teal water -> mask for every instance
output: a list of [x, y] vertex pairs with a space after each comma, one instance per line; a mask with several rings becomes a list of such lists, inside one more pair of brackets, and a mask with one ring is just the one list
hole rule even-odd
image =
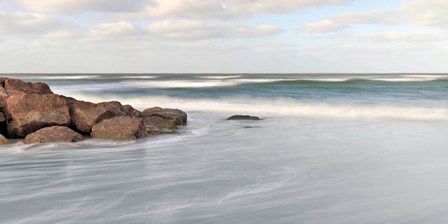
[[[175, 107], [189, 112], [189, 124], [176, 135], [154, 137], [142, 141], [121, 143], [90, 140], [79, 144], [56, 144], [40, 146], [25, 146], [20, 143], [0, 148], [0, 220], [6, 224], [29, 223], [267, 223], [341, 224], [426, 223], [448, 223], [448, 180], [445, 176], [448, 169], [448, 103], [448, 74], [247, 74], [235, 75], [174, 74], [44, 75], [13, 75], [32, 81], [44, 81], [50, 84], [54, 92], [92, 101], [119, 100], [141, 109], [153, 106]], [[251, 121], [229, 122], [224, 118], [239, 113], [261, 116], [264, 120], [257, 122]]]
[[300, 74], [296, 75], [292, 74], [279, 75], [271, 74], [214, 75], [197, 75], [165, 74], [143, 75], [139, 74], [131, 75], [74, 75], [19, 75], [18, 77], [27, 79], [31, 81], [42, 81], [50, 83], [59, 91], [75, 94], [81, 92], [86, 95], [100, 97], [105, 95], [113, 97], [139, 98], [143, 96], [160, 96], [184, 99], [204, 99], [253, 98], [270, 100], [281, 99], [295, 100], [300, 102], [382, 104], [392, 104], [412, 106], [416, 104], [432, 106], [440, 106], [448, 96], [448, 75], [440, 74], [362, 74], [358, 75], [328, 74]]

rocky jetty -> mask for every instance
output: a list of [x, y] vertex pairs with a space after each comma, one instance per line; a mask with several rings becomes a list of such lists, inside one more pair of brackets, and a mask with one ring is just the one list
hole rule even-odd
[[59, 142], [77, 142], [84, 139], [83, 135], [101, 139], [118, 140], [135, 140], [155, 135], [176, 133], [177, 127], [187, 125], [187, 114], [181, 110], [156, 107], [146, 109], [142, 112], [135, 109], [130, 105], [123, 105], [118, 101], [95, 103], [82, 101], [53, 93], [48, 85], [40, 82], [30, 83], [18, 79], [0, 78], [0, 144], [9, 144], [8, 138], [24, 138], [23, 143], [28, 144], [37, 144]]

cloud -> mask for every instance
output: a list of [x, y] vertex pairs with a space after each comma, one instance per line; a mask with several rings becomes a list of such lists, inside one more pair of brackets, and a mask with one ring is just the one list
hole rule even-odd
[[[151, 23], [145, 30], [129, 22], [124, 21], [113, 23], [107, 23], [101, 24], [88, 28], [81, 39], [81, 41], [116, 41], [130, 44], [128, 39], [133, 38], [131, 42], [136, 43], [136, 42], [159, 41], [196, 41], [203, 40], [226, 39], [261, 38], [279, 34], [284, 31], [276, 26], [268, 25], [251, 26], [243, 25], [226, 25], [195, 20], [164, 20]], [[74, 37], [73, 32], [58, 31], [47, 34], [43, 37], [47, 39], [54, 39], [63, 38], [70, 34]]]
[[348, 2], [350, 0], [75, 0], [12, 0], [28, 11], [43, 13], [67, 13], [104, 12], [122, 13], [122, 15], [144, 17], [148, 18], [155, 17], [173, 16], [177, 18], [237, 18], [249, 16], [255, 13], [284, 13], [293, 12], [307, 7], [327, 5], [340, 5]]
[[227, 25], [207, 23], [203, 21], [191, 20], [165, 20], [150, 24], [148, 28], [149, 33], [154, 36], [157, 36], [164, 39], [179, 40], [199, 40], [210, 39], [233, 38], [255, 38], [276, 35], [282, 32], [280, 28], [270, 25], [249, 26], [241, 25]]
[[273, 13], [277, 13], [292, 12], [308, 7], [327, 5], [340, 5], [344, 4], [348, 2], [347, 0], [234, 0], [230, 1], [242, 8], [250, 9], [252, 11], [256, 12]]
[[71, 25], [63, 21], [57, 20], [53, 18], [46, 15], [36, 13], [14, 12], [0, 12], [0, 32], [4, 35], [21, 35], [38, 34], [55, 30], [71, 26]]
[[302, 30], [306, 32], [331, 32], [344, 30], [354, 25], [377, 24], [408, 24], [420, 26], [427, 26], [444, 28], [448, 28], [448, 0], [413, 0], [403, 3], [399, 9], [393, 10], [381, 11], [362, 13], [348, 13], [342, 14], [326, 19], [311, 23], [303, 27]]
[[104, 40], [118, 37], [118, 38], [136, 35], [140, 33], [140, 30], [130, 23], [129, 22], [121, 21], [122, 22], [112, 23], [106, 23], [102, 24], [89, 28], [86, 34], [85, 33], [86, 38], [85, 40], [93, 41]]
[[86, 12], [123, 12], [134, 11], [138, 10], [147, 4], [150, 4], [150, 1], [146, 0], [16, 0], [21, 6], [28, 10], [35, 12], [67, 13]]
[[302, 30], [306, 32], [331, 32], [340, 31], [348, 28], [354, 25], [369, 24], [391, 24], [396, 23], [400, 21], [400, 15], [393, 11], [375, 11], [377, 12], [359, 13], [349, 13], [341, 14], [331, 18], [311, 23], [303, 27]]
[[401, 11], [413, 22], [418, 25], [431, 26], [437, 26], [448, 27], [448, 1], [444, 0], [414, 0], [403, 5]]
[[73, 37], [77, 35], [75, 31], [71, 30], [59, 30], [55, 31], [49, 32], [43, 35], [42, 34], [42, 38], [52, 40], [68, 39]]
[[364, 41], [387, 42], [394, 42], [398, 41], [405, 42], [421, 42], [448, 41], [448, 33], [444, 33], [436, 32], [438, 33], [431, 32], [433, 33], [415, 32], [383, 32], [381, 33], [372, 33], [362, 34], [358, 36], [358, 39]]
[[171, 18], [204, 19], [222, 19], [245, 18], [257, 13], [266, 13], [270, 14], [295, 12], [296, 11], [307, 7], [327, 5], [340, 5], [348, 2], [348, 0], [154, 0], [152, 4], [148, 4], [139, 12], [121, 14], [123, 15], [121, 16], [147, 18], [160, 17]]

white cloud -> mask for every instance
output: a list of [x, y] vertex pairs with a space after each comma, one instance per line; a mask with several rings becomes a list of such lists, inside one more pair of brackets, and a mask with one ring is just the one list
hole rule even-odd
[[376, 23], [385, 24], [391, 24], [396, 23], [400, 21], [400, 15], [393, 11], [375, 11], [377, 12], [361, 13], [349, 13], [341, 14], [331, 18], [315, 22], [304, 26], [302, 30], [306, 32], [331, 32], [343, 30], [348, 28], [354, 25], [365, 24], [378, 24]]
[[0, 12], [0, 33], [7, 35], [17, 35], [34, 34], [38, 34], [43, 32], [47, 32], [51, 31], [65, 27], [72, 26], [62, 21], [52, 18], [46, 15], [36, 13], [14, 12]]
[[55, 40], [62, 39], [66, 39], [74, 37], [76, 35], [74, 31], [70, 30], [58, 30], [56, 31], [50, 32], [43, 35], [42, 34], [42, 38], [47, 39]]
[[27, 10], [32, 12], [69, 13], [100, 12], [113, 12], [126, 14], [131, 13], [127, 16], [153, 17], [170, 16], [188, 18], [227, 18], [244, 17], [256, 13], [282, 13], [293, 12], [308, 7], [326, 5], [339, 5], [347, 2], [350, 0], [13, 0]]
[[278, 34], [282, 32], [281, 28], [269, 25], [251, 26], [235, 25], [229, 26], [231, 25], [212, 24], [201, 21], [191, 20], [166, 20], [157, 22], [151, 24], [148, 28], [149, 34], [162, 38], [178, 40], [198, 40], [209, 39], [232, 38], [252, 38], [270, 36]]
[[138, 10], [146, 4], [151, 3], [147, 0], [15, 0], [26, 9], [35, 12], [53, 12], [57, 13], [76, 12], [119, 12], [134, 11]]
[[420, 26], [428, 26], [444, 28], [448, 28], [448, 0], [414, 0], [403, 3], [399, 9], [394, 10], [370, 12], [364, 13], [348, 13], [342, 14], [306, 25], [302, 30], [306, 32], [328, 32], [344, 30], [354, 25], [369, 24], [391, 24], [395, 23], [408, 24]]
[[439, 26], [448, 27], [448, 0], [415, 0], [410, 2], [406, 3], [402, 6], [402, 12], [411, 19], [411, 21], [418, 25], [433, 26]]
[[256, 12], [275, 13], [291, 12], [308, 7], [326, 5], [339, 5], [349, 2], [346, 0], [234, 0], [230, 1], [242, 8], [246, 8]]
[[139, 33], [139, 30], [132, 24], [128, 22], [122, 21], [121, 22], [113, 23], [107, 23], [98, 25], [91, 28], [90, 28], [86, 34], [87, 39], [86, 40], [94, 41], [103, 40], [116, 37], [120, 37], [131, 36], [135, 35]]
[[439, 33], [441, 32], [435, 33], [413, 32], [384, 32], [380, 33], [372, 33], [362, 34], [358, 36], [359, 40], [367, 41], [386, 42], [393, 42], [398, 41], [413, 42], [417, 41], [418, 42], [448, 41], [448, 33]]
[[296, 11], [308, 7], [326, 5], [339, 5], [348, 2], [348, 0], [154, 0], [152, 4], [148, 4], [144, 9], [139, 12], [128, 14], [123, 14], [123, 16], [131, 16], [144, 18], [159, 17], [164, 17], [204, 19], [209, 18], [219, 19], [238, 18], [243, 18], [258, 13], [287, 13]]

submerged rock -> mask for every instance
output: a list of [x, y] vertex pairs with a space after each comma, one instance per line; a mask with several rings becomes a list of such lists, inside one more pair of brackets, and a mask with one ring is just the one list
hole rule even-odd
[[104, 120], [115, 117], [120, 116], [128, 116], [120, 103], [115, 101], [111, 102], [107, 102], [96, 104], [88, 102], [73, 100], [75, 99], [69, 99], [70, 107], [70, 113], [73, 125], [79, 132], [89, 134], [93, 126], [94, 125]]
[[247, 115], [235, 115], [230, 117], [226, 120], [262, 120], [259, 117]]
[[45, 143], [66, 142], [77, 142], [83, 140], [83, 136], [80, 134], [74, 131], [69, 128], [62, 126], [51, 126], [53, 127], [49, 127], [41, 129], [27, 136], [26, 137], [23, 142], [26, 144], [40, 144]]
[[7, 100], [7, 129], [9, 137], [24, 137], [42, 128], [56, 125], [61, 126], [69, 126], [71, 118], [70, 120], [69, 108], [66, 100], [62, 96], [51, 94], [42, 95], [36, 94], [20, 94], [11, 96]]
[[172, 134], [176, 132], [177, 126], [175, 122], [171, 120], [158, 117], [145, 117], [144, 120], [146, 127], [146, 135], [151, 136], [151, 135], [168, 134]]
[[184, 112], [180, 110], [176, 109], [168, 109], [157, 107], [153, 107], [155, 108], [149, 108], [143, 111], [143, 114], [142, 112], [144, 118], [151, 117], [158, 117], [174, 121], [176, 125], [183, 126], [187, 124], [187, 114]]
[[94, 125], [92, 128], [91, 136], [94, 138], [106, 139], [115, 140], [134, 140], [142, 138], [146, 136], [146, 126], [142, 118], [134, 118], [122, 116], [105, 120], [99, 123]]

